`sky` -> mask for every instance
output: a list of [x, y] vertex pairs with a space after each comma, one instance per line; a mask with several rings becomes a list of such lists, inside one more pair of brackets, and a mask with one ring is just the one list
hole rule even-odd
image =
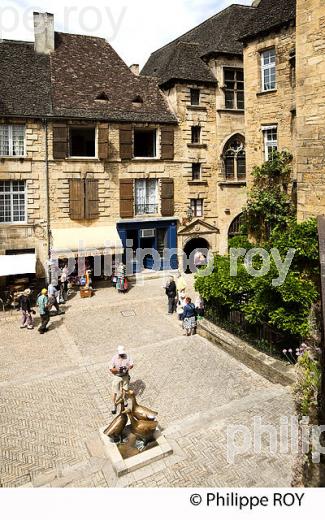
[[251, 5], [252, 0], [98, 0], [92, 1], [84, 0], [1, 0], [0, 7], [0, 39], [8, 39], [33, 41], [33, 30], [32, 11], [49, 12], [55, 14], [55, 30], [72, 33], [93, 35], [102, 37], [109, 41], [114, 48], [128, 65], [139, 63], [142, 67], [151, 53], [233, 3]]

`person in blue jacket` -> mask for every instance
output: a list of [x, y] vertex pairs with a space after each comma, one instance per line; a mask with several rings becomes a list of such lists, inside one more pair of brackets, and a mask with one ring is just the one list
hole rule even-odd
[[183, 313], [182, 317], [183, 323], [183, 327], [185, 331], [184, 335], [189, 336], [195, 334], [196, 330], [196, 311], [195, 306], [192, 302], [191, 298], [186, 296], [185, 300], [185, 304]]

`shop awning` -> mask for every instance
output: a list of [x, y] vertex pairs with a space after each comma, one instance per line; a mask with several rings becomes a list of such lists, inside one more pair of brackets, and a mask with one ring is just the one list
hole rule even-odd
[[90, 257], [97, 251], [101, 254], [123, 254], [123, 246], [117, 230], [115, 226], [88, 227], [65, 228], [52, 228], [52, 240], [51, 257], [64, 257], [87, 256], [88, 252]]
[[20, 275], [27, 274], [36, 274], [36, 254], [18, 254], [16, 255], [0, 255], [0, 276]]

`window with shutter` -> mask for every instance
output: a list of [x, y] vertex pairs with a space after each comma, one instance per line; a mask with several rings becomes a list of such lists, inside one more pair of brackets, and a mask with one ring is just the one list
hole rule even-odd
[[68, 128], [66, 124], [53, 124], [53, 158], [56, 159], [62, 160], [66, 158], [68, 154]]
[[69, 213], [72, 220], [83, 220], [85, 217], [85, 185], [84, 180], [76, 179], [69, 179], [70, 205], [70, 209]]
[[121, 160], [131, 160], [133, 156], [133, 136], [132, 125], [121, 125], [120, 128], [120, 156]]
[[133, 179], [121, 179], [120, 182], [120, 218], [133, 218], [134, 214], [134, 183]]
[[100, 160], [104, 160], [108, 159], [109, 147], [109, 128], [108, 124], [100, 124], [98, 128], [98, 157]]
[[173, 160], [174, 158], [174, 128], [168, 126], [165, 126], [161, 127], [161, 159], [164, 160]]
[[174, 183], [173, 179], [161, 179], [161, 215], [167, 217], [174, 215]]
[[98, 181], [93, 179], [86, 179], [85, 184], [85, 219], [91, 220], [99, 217], [99, 204], [98, 185]]

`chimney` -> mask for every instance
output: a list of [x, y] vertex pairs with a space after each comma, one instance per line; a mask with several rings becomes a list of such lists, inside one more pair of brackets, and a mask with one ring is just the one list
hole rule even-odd
[[34, 24], [35, 43], [34, 47], [36, 52], [40, 54], [49, 54], [54, 51], [55, 47], [54, 38], [54, 15], [49, 13], [45, 13], [33, 12]]
[[259, 3], [260, 5], [261, 0], [253, 0], [252, 5], [252, 7], [258, 7]]
[[139, 64], [132, 64], [130, 67], [130, 69], [133, 73], [134, 75], [139, 76], [140, 72], [140, 69]]

